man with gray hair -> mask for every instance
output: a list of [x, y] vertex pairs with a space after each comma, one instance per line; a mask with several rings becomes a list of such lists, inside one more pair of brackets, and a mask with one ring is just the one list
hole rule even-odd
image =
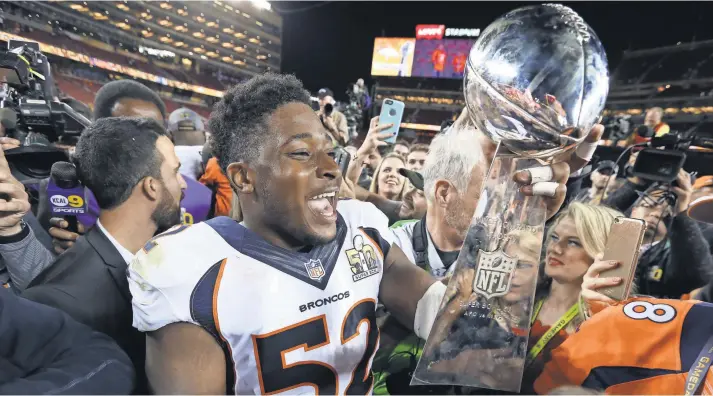
[[[422, 170], [423, 180], [412, 180], [420, 175], [412, 171], [404, 172], [414, 186], [422, 184], [427, 204], [426, 216], [419, 220], [406, 220], [395, 223], [391, 228], [396, 238], [395, 242], [410, 260], [437, 278], [444, 278], [453, 268], [468, 231], [471, 220], [476, 210], [488, 165], [473, 127], [451, 128], [433, 139]], [[425, 342], [401, 325], [387, 313], [380, 313], [380, 347], [373, 360], [374, 382], [373, 394], [401, 394], [422, 392], [409, 387], [410, 377]], [[422, 389], [428, 393], [441, 394], [448, 393], [448, 389], [438, 386], [434, 389]]]
[[422, 170], [427, 209], [425, 217], [420, 220], [403, 221], [393, 225], [393, 232], [397, 237], [404, 252], [414, 263], [428, 271], [437, 278], [444, 277], [455, 261], [461, 248], [477, 206], [478, 200], [487, 171], [487, 164], [473, 129], [462, 130], [452, 129], [433, 140]]

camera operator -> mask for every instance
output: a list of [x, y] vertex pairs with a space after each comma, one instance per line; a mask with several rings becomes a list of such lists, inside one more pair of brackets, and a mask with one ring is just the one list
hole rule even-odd
[[346, 118], [343, 113], [335, 109], [336, 102], [333, 96], [332, 91], [327, 88], [323, 88], [318, 91], [319, 104], [320, 108], [318, 114], [327, 129], [332, 135], [333, 140], [343, 147], [349, 140], [348, 126]]
[[702, 286], [713, 279], [713, 258], [708, 244], [697, 222], [686, 215], [686, 211], [690, 203], [693, 190], [690, 176], [685, 170], [681, 169], [673, 186], [662, 184], [654, 184], [647, 188], [645, 182], [633, 177], [607, 199], [606, 204], [647, 222], [647, 227], [637, 270], [638, 277], [637, 282], [639, 293], [656, 297], [671, 298], [678, 298], [694, 289]]
[[[670, 132], [670, 126], [662, 121], [663, 113], [663, 109], [659, 107], [654, 107], [647, 110], [643, 125], [649, 129], [651, 133], [645, 135], [660, 137]], [[618, 145], [625, 147], [634, 144], [644, 143], [650, 140], [652, 137], [644, 137], [639, 133], [636, 132], [631, 134], [629, 138]]]
[[167, 131], [154, 119], [121, 117], [99, 119], [82, 134], [76, 149], [77, 172], [83, 184], [93, 192], [101, 210], [97, 223], [50, 267], [35, 278], [22, 297], [61, 309], [77, 320], [112, 337], [128, 353], [142, 378], [145, 347], [143, 335], [132, 328], [131, 296], [126, 277], [127, 266], [134, 256], [154, 235], [180, 223], [181, 215], [180, 202], [187, 184], [179, 172], [180, 164]]
[[[54, 256], [49, 249], [51, 242], [47, 234], [30, 211], [30, 205], [25, 187], [12, 175], [3, 151], [19, 147], [21, 143], [15, 139], [4, 136], [0, 136], [0, 142], [2, 149], [0, 153], [0, 193], [4, 199], [0, 199], [0, 286], [11, 289], [15, 292], [19, 292], [25, 289], [32, 279], [52, 263]], [[4, 129], [0, 124], [0, 134], [4, 135]]]

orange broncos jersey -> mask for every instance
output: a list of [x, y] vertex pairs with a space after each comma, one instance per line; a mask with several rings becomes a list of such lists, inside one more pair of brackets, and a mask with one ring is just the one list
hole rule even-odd
[[[539, 394], [545, 394], [561, 386], [572, 385], [601, 390], [609, 394], [692, 394], [685, 391], [688, 372], [695, 363], [698, 368], [699, 355], [713, 333], [713, 304], [690, 300], [686, 301], [648, 298], [634, 298], [604, 309], [582, 325], [579, 331], [571, 336], [552, 353], [552, 357], [534, 384], [535, 391]], [[697, 394], [713, 395], [713, 369], [706, 372], [698, 370], [701, 384]]]

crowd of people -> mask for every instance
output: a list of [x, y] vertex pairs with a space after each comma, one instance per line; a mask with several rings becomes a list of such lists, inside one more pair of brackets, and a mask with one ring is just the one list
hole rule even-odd
[[[471, 337], [473, 322], [457, 319], [471, 297], [463, 294], [444, 301], [448, 282], [474, 283], [472, 270], [453, 275], [475, 215], [488, 199], [480, 196], [497, 146], [475, 127], [465, 110], [429, 143], [388, 142], [390, 126], [373, 117], [363, 142], [355, 144], [329, 90], [318, 91], [319, 108], [314, 108], [302, 83], [292, 75], [264, 74], [227, 89], [206, 123], [194, 111], [180, 108], [169, 115], [159, 95], [134, 80], [107, 82], [96, 96], [91, 124], [68, 153], [90, 201], [90, 211], [73, 230], [67, 218], [55, 218], [46, 207], [46, 182], [39, 185], [40, 204], [34, 209], [26, 187], [15, 178], [5, 157], [0, 157], [0, 272], [0, 363], [0, 393], [107, 394], [265, 394], [269, 393], [480, 394], [496, 391], [458, 386], [410, 386], [412, 377], [429, 335], [452, 346], [439, 350], [438, 370], [478, 372], [484, 382], [512, 374], [504, 364], [466, 357], [467, 348], [450, 341], [452, 337]], [[522, 393], [694, 394], [702, 385], [704, 394], [713, 393], [713, 375], [702, 359], [713, 337], [713, 227], [688, 216], [692, 202], [713, 194], [713, 176], [693, 177], [683, 169], [672, 185], [644, 180], [619, 170], [624, 167], [578, 150], [561, 162], [518, 172], [512, 177], [524, 195], [542, 197], [548, 217], [544, 243], [515, 229], [504, 250], [517, 261], [508, 293], [499, 302], [513, 310], [534, 308], [527, 324], [503, 318], [490, 324], [506, 332], [529, 331], [528, 358], [521, 384]], [[647, 221], [630, 300], [614, 301], [600, 290], [623, 282], [605, 273], [621, 263], [602, 260], [612, 223], [624, 216]], [[432, 327], [438, 313], [454, 316], [449, 329]], [[605, 130], [596, 124], [585, 141], [595, 147]], [[3, 151], [22, 143], [2, 136]], [[349, 152], [348, 165], [337, 151]]]

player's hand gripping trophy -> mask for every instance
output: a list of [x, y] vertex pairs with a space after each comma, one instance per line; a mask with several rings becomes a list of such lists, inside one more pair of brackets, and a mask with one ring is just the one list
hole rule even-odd
[[[597, 121], [604, 106], [609, 84], [606, 54], [593, 30], [570, 8], [555, 3], [520, 8], [505, 15], [490, 25], [479, 38], [470, 52], [464, 82], [464, 95], [470, 117], [478, 129], [499, 145], [480, 199], [486, 200], [474, 217], [422, 356], [412, 380], [412, 385], [438, 384], [471, 386], [519, 392], [525, 363], [537, 274], [541, 249], [547, 213], [541, 195], [554, 196], [557, 184], [552, 182], [552, 170], [548, 165], [577, 149]], [[515, 172], [528, 168], [535, 190], [541, 190], [534, 196], [525, 196], [513, 179]], [[594, 147], [581, 146], [590, 156]]]

